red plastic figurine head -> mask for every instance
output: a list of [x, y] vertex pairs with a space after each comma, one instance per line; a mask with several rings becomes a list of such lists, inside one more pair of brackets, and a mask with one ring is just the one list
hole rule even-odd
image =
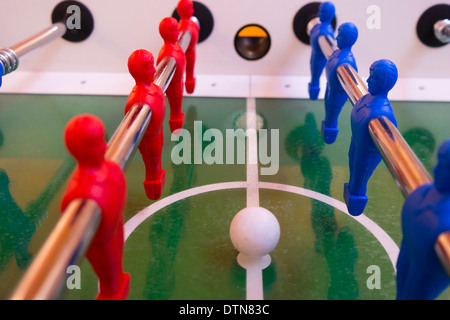
[[177, 11], [180, 16], [181, 19], [189, 19], [193, 16], [194, 12], [193, 3], [191, 0], [180, 0], [177, 6]]
[[144, 49], [140, 49], [135, 51], [129, 56], [128, 63], [128, 68], [130, 73], [135, 80], [137, 84], [151, 84], [154, 79], [154, 75], [156, 71], [154, 64], [154, 58], [151, 52]]
[[64, 137], [66, 146], [69, 151], [77, 161], [80, 166], [99, 167], [104, 160], [104, 155], [106, 151], [107, 145], [105, 141], [105, 131], [103, 123], [100, 119], [95, 116], [88, 114], [82, 114], [71, 119], [66, 126], [64, 133]]
[[159, 29], [160, 34], [164, 41], [165, 42], [171, 43], [175, 44], [178, 40], [179, 32], [178, 26], [178, 22], [175, 18], [171, 17], [166, 17], [160, 22]]

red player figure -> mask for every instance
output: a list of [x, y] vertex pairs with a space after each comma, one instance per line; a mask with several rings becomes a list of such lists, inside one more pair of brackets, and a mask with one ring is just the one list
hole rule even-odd
[[138, 147], [145, 165], [145, 174], [144, 187], [147, 197], [151, 200], [156, 200], [160, 198], [165, 181], [165, 171], [161, 166], [161, 160], [163, 144], [163, 123], [166, 111], [166, 102], [164, 94], [161, 88], [153, 83], [155, 71], [154, 58], [151, 52], [143, 49], [133, 51], [128, 60], [128, 68], [130, 73], [135, 80], [136, 84], [129, 96], [125, 108], [125, 115], [129, 111], [132, 106], [138, 103], [145, 103], [151, 108], [152, 112], [150, 122]]
[[124, 244], [123, 225], [124, 221], [123, 212], [126, 202], [127, 192], [125, 175], [119, 165], [104, 158], [106, 147], [104, 126], [101, 120], [93, 115], [84, 114], [75, 117], [69, 121], [65, 129], [64, 138], [67, 149], [77, 161], [77, 166], [71, 176], [61, 203], [62, 213], [72, 200], [79, 198], [90, 199], [95, 201], [101, 209], [102, 218], [97, 230], [86, 255], [99, 280], [100, 288], [97, 300], [125, 300], [129, 292], [129, 274], [123, 272], [123, 248]]
[[178, 43], [179, 30], [178, 29], [178, 23], [176, 19], [172, 17], [167, 17], [162, 20], [159, 26], [159, 32], [164, 41], [164, 43], [158, 55], [157, 64], [159, 64], [164, 57], [173, 57], [176, 62], [176, 69], [172, 79], [166, 91], [166, 93], [170, 107], [170, 112], [169, 125], [172, 133], [176, 130], [183, 128], [184, 120], [184, 114], [182, 111], [182, 104], [184, 89], [184, 76], [186, 61], [185, 53]]
[[190, 0], [180, 0], [177, 7], [177, 11], [180, 16], [179, 28], [180, 32], [187, 31], [191, 32], [191, 41], [185, 53], [186, 57], [186, 78], [185, 82], [186, 88], [187, 93], [193, 93], [195, 88], [196, 79], [194, 75], [194, 69], [196, 57], [196, 46], [198, 42], [199, 34], [199, 25], [195, 22], [191, 20], [194, 13], [193, 2]]

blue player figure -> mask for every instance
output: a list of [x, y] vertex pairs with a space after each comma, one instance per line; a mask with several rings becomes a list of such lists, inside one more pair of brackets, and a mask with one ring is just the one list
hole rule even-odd
[[356, 62], [351, 50], [358, 37], [358, 28], [352, 23], [344, 23], [339, 27], [337, 37], [336, 37], [338, 49], [334, 51], [328, 60], [325, 68], [327, 77], [327, 86], [325, 94], [325, 119], [322, 123], [322, 133], [325, 143], [330, 144], [334, 143], [339, 132], [338, 125], [338, 121], [339, 115], [344, 105], [348, 101], [348, 96], [341, 84], [338, 78], [337, 72], [337, 68], [344, 64], [348, 64], [354, 68], [356, 72], [357, 70]]
[[440, 147], [438, 153], [438, 162], [434, 170], [434, 183], [422, 185], [415, 190], [406, 198], [402, 211], [402, 231], [403, 237], [400, 252], [397, 263], [397, 300], [427, 300], [436, 299], [446, 288], [449, 284], [449, 277], [441, 264], [434, 248], [438, 236], [442, 233], [450, 230], [450, 140], [446, 140]]
[[396, 83], [398, 76], [398, 72], [394, 63], [389, 60], [378, 60], [371, 65], [370, 70], [370, 75], [367, 81], [369, 93], [365, 95], [357, 101], [352, 110], [351, 115], [351, 125], [352, 135], [349, 153], [349, 165], [350, 175], [349, 182], [344, 184], [344, 197], [349, 213], [354, 216], [360, 215], [364, 210], [368, 199], [366, 195], [368, 181], [373, 172], [381, 161], [382, 157], [377, 148], [370, 135], [368, 127], [371, 120], [384, 116], [396, 126], [397, 124], [390, 102], [387, 97], [388, 93]]
[[321, 35], [328, 35], [334, 39], [335, 39], [333, 26], [330, 24], [335, 15], [335, 6], [330, 2], [323, 2], [320, 6], [318, 14], [321, 23], [315, 25], [310, 32], [310, 43], [312, 47], [312, 51], [310, 63], [311, 69], [311, 81], [308, 85], [309, 96], [311, 100], [316, 100], [320, 91], [320, 78], [327, 61], [327, 59], [324, 55], [319, 45], [318, 40]]

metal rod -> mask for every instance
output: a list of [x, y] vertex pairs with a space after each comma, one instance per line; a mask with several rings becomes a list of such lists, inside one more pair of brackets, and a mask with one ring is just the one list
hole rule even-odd
[[337, 71], [338, 78], [341, 84], [348, 96], [353, 105], [361, 98], [365, 95], [369, 93], [366, 85], [354, 68], [348, 63], [345, 63], [338, 66]]
[[147, 104], [139, 103], [132, 106], [109, 141], [107, 150], [105, 154], [105, 158], [117, 163], [124, 171], [137, 148], [147, 127], [151, 117], [151, 109]]
[[176, 68], [176, 61], [174, 58], [170, 57], [164, 57], [159, 64], [156, 69], [154, 83], [159, 86], [162, 90], [164, 92], [165, 92], [171, 81], [175, 72]]
[[[450, 24], [447, 24], [443, 30], [442, 32], [446, 37], [450, 39]], [[447, 19], [447, 21], [450, 21], [450, 20]]]
[[436, 22], [433, 27], [434, 34], [437, 39], [441, 42], [445, 44], [450, 42], [450, 19], [444, 19]]
[[[151, 115], [151, 107], [145, 104], [137, 104], [132, 106], [113, 135], [108, 144], [108, 148], [105, 155], [105, 158], [113, 161], [120, 165], [125, 170], [129, 161], [136, 150], [150, 121]], [[154, 84], [158, 85], [164, 93], [166, 91], [172, 79], [176, 69], [176, 60], [171, 57], [164, 57], [157, 66], [154, 78]], [[187, 37], [180, 37], [180, 40], [187, 39], [192, 39], [189, 32]], [[183, 49], [185, 50], [189, 44], [188, 42]]]
[[412, 192], [420, 186], [432, 182], [432, 178], [395, 127], [386, 117], [380, 117], [369, 122], [369, 131], [373, 140], [383, 156], [385, 162], [393, 176], [398, 187], [404, 196], [406, 197]]
[[[150, 121], [151, 114], [151, 110], [150, 106], [143, 104], [137, 104], [132, 106], [127, 114], [115, 132], [110, 140], [105, 157], [106, 158], [115, 162], [121, 166], [125, 170], [130, 159], [136, 150], [143, 135]], [[164, 57], [157, 66], [154, 78], [154, 84], [158, 85], [164, 93], [169, 85], [176, 70], [176, 60], [172, 57]], [[185, 52], [190, 44], [192, 37], [190, 31], [180, 33], [178, 43]]]
[[192, 36], [190, 32], [188, 31], [184, 32], [181, 32], [179, 36], [178, 44], [180, 45], [184, 52], [185, 51], [186, 51], [189, 46], [190, 42], [191, 42]]
[[[406, 197], [421, 185], [432, 183], [433, 180], [423, 165], [411, 149], [398, 130], [389, 119], [382, 117], [370, 121], [369, 126], [369, 132], [381, 155], [402, 194]], [[337, 68], [338, 77], [341, 84], [353, 105], [368, 92], [367, 86], [361, 79], [356, 71], [348, 64], [343, 64]], [[450, 231], [441, 234], [437, 239], [435, 245], [435, 251], [448, 275], [450, 276]], [[318, 40], [321, 49], [323, 53], [328, 59], [336, 47], [334, 39], [328, 36], [320, 36]], [[439, 27], [439, 33], [446, 42], [449, 31], [449, 20], [441, 21], [439, 25], [435, 26], [435, 30]], [[308, 26], [309, 29], [314, 26]]]
[[320, 37], [319, 35], [318, 41], [320, 48], [322, 52], [326, 58], [328, 60], [332, 54], [337, 48], [337, 46], [335, 40], [328, 36], [321, 35]]
[[[369, 128], [372, 138], [402, 193], [406, 196], [416, 188], [422, 184], [430, 182], [431, 179], [427, 171], [406, 142], [396, 127], [386, 118], [378, 118], [370, 121]], [[338, 79], [353, 105], [362, 97], [368, 93], [367, 87], [356, 71], [351, 65], [344, 63], [337, 68]], [[320, 47], [327, 59], [332, 55], [331, 50], [336, 48], [334, 39], [328, 36], [323, 35], [318, 38]]]
[[54, 229], [28, 269], [22, 280], [19, 284], [11, 298], [13, 300], [50, 300], [57, 299], [64, 288], [65, 283], [63, 280], [68, 266], [74, 264], [82, 258], [90, 243], [96, 231], [101, 219], [101, 215], [99, 207], [93, 200], [81, 199], [76, 199], [70, 203]]
[[39, 48], [63, 36], [67, 30], [66, 24], [62, 22], [59, 22], [54, 24], [40, 32], [10, 47], [10, 49], [14, 51], [19, 58], [34, 50]]
[[[19, 300], [32, 300], [57, 299], [61, 294], [64, 288], [64, 278], [67, 267], [78, 263], [84, 256], [97, 229], [101, 219], [101, 211], [98, 205], [92, 200], [78, 199], [69, 204], [55, 228], [50, 235], [10, 299]], [[108, 143], [105, 158], [115, 162], [125, 171], [143, 136], [151, 118], [151, 107], [143, 103], [138, 103], [132, 106], [121, 122]], [[159, 86], [165, 92], [176, 70], [176, 61], [172, 58], [164, 57], [156, 68], [154, 83]], [[179, 37], [180, 45], [185, 52], [192, 38], [190, 32], [184, 32]]]
[[17, 69], [19, 63], [19, 59], [28, 53], [41, 47], [47, 44], [64, 35], [67, 30], [66, 24], [62, 22], [58, 22], [51, 25], [51, 26], [32, 36], [8, 48], [4, 48], [0, 49], [0, 63], [2, 63], [4, 72], [3, 71], [3, 75], [10, 73]]
[[[192, 38], [192, 34], [188, 31], [182, 31], [184, 32], [180, 32], [179, 36], [178, 43], [185, 52], [189, 46]], [[192, 16], [190, 20], [197, 24], [197, 25], [200, 29], [200, 23], [198, 19], [194, 16]]]
[[[349, 98], [353, 105], [363, 96], [368, 93], [366, 85], [352, 66], [346, 63], [341, 65], [337, 68], [337, 72], [338, 78], [343, 88], [346, 92]], [[337, 48], [335, 40], [328, 36], [321, 35], [323, 36], [319, 36], [318, 41], [320, 47], [325, 57], [328, 59]]]
[[321, 23], [320, 19], [319, 17], [315, 17], [308, 22], [306, 32], [309, 37], [311, 32], [311, 31], [313, 27], [317, 24]]

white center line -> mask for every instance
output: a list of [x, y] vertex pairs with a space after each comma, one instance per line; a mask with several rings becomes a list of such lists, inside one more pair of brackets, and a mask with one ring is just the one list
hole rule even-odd
[[259, 206], [258, 169], [258, 153], [257, 130], [256, 103], [255, 98], [248, 98], [246, 108], [247, 143], [247, 207]]
[[[359, 223], [379, 241], [388, 256], [395, 271], [399, 248], [393, 239], [375, 222], [363, 214], [359, 216], [353, 216], [349, 214], [345, 203], [326, 195], [296, 186], [274, 183], [260, 182], [257, 188], [291, 193], [317, 200], [331, 206], [345, 214]], [[247, 181], [233, 181], [200, 186], [184, 190], [161, 199], [145, 208], [136, 214], [127, 221], [124, 226], [124, 242], [128, 239], [137, 227], [138, 227], [147, 219], [160, 210], [178, 201], [206, 193], [234, 189], [244, 189], [247, 185]]]
[[[247, 207], [259, 207], [259, 188], [258, 184], [259, 180], [258, 173], [258, 150], [257, 127], [256, 104], [256, 99], [253, 97], [248, 97], [246, 104], [247, 148]], [[262, 270], [270, 264], [270, 257], [266, 255], [264, 263], [261, 259], [247, 259], [240, 254], [237, 262], [244, 268], [246, 269], [246, 300], [263, 300], [263, 281]]]

